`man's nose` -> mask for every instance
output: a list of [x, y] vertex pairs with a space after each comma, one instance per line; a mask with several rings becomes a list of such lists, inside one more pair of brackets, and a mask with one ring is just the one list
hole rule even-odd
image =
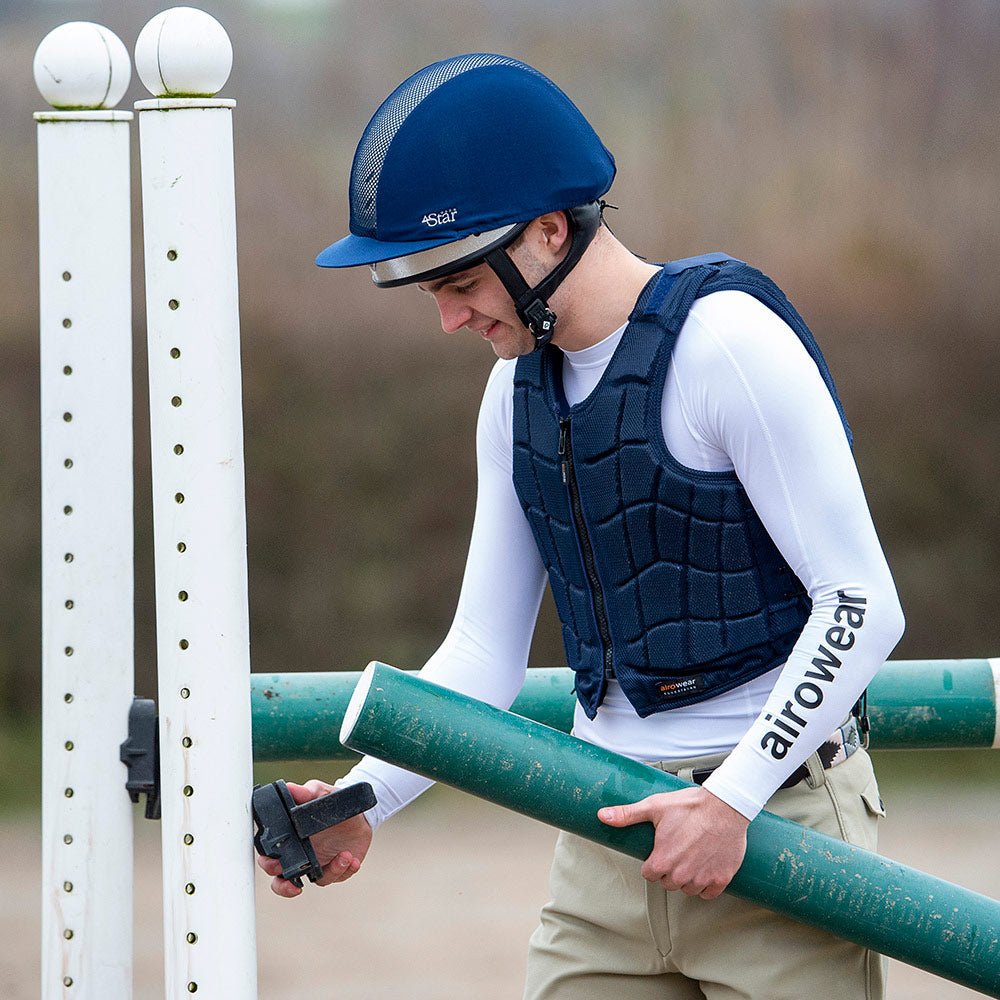
[[472, 316], [472, 309], [451, 297], [444, 295], [438, 295], [436, 299], [443, 331], [450, 334], [458, 331], [468, 324]]

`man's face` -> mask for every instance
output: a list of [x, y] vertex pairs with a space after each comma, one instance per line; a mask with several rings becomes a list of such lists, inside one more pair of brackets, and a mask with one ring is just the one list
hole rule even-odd
[[532, 352], [535, 346], [534, 338], [517, 316], [513, 302], [500, 281], [488, 265], [483, 264], [447, 277], [417, 285], [421, 290], [433, 296], [439, 310], [442, 329], [448, 334], [467, 328], [488, 341], [499, 358], [510, 359]]

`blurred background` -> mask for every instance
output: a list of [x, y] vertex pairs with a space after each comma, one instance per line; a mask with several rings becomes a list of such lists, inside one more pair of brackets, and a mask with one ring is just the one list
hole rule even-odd
[[[474, 508], [474, 419], [493, 355], [476, 337], [442, 335], [433, 306], [412, 289], [376, 293], [365, 270], [335, 273], [313, 267], [314, 254], [347, 231], [346, 187], [354, 145], [375, 107], [402, 79], [426, 63], [463, 51], [498, 51], [527, 60], [566, 89], [593, 123], [619, 163], [610, 225], [635, 252], [661, 260], [722, 248], [772, 274], [805, 316], [825, 351], [855, 432], [857, 460], [909, 622], [896, 658], [978, 657], [1000, 654], [997, 602], [998, 362], [1000, 195], [1000, 8], [989, 0], [678, 0], [202, 0], [233, 37], [236, 62], [222, 96], [234, 97], [244, 372], [252, 655], [255, 671], [361, 669], [371, 658], [417, 668], [442, 639], [453, 613]], [[0, 10], [0, 503], [0, 815], [31, 815], [37, 804], [39, 685], [39, 502], [35, 128], [30, 113], [45, 108], [30, 73], [34, 49], [48, 30], [67, 20], [95, 20], [113, 29], [129, 47], [163, 0], [2, 0]], [[137, 693], [156, 693], [141, 252], [136, 251], [135, 286]], [[933, 780], [970, 780], [995, 813], [997, 782], [990, 754], [883, 755], [885, 780], [904, 789]], [[546, 605], [531, 656], [535, 665], [564, 663], [554, 616]], [[148, 96], [135, 78], [121, 107]], [[136, 185], [135, 246], [142, 247]]]

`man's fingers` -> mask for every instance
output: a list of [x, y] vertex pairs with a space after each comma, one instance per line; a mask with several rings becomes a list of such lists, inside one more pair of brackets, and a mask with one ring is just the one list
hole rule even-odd
[[728, 883], [723, 883], [718, 880], [706, 882], [702, 880], [684, 881], [684, 875], [669, 874], [658, 876], [651, 865], [647, 870], [645, 864], [642, 871], [643, 877], [649, 882], [658, 882], [665, 891], [680, 891], [691, 898], [696, 896], [706, 900], [712, 900], [721, 895]]
[[257, 865], [267, 874], [273, 876], [280, 875], [282, 870], [281, 862], [278, 859], [257, 855]]
[[618, 805], [600, 808], [597, 814], [600, 821], [610, 826], [628, 826], [640, 822], [648, 821], [652, 818], [647, 798], [635, 803]]
[[[325, 886], [344, 881], [354, 875], [360, 868], [360, 862], [348, 852], [342, 852], [337, 857], [323, 867], [323, 876], [314, 883], [318, 886]], [[272, 876], [271, 888], [274, 893], [285, 898], [294, 898], [301, 894], [303, 889], [280, 877], [281, 865], [273, 859], [262, 859], [258, 863], [263, 870]]]
[[291, 794], [293, 801], [297, 804], [308, 802], [327, 794], [333, 790], [333, 786], [316, 779], [312, 779], [302, 785], [286, 781], [286, 786]]
[[294, 898], [301, 894], [303, 890], [289, 881], [278, 876], [273, 878], [271, 884], [272, 892], [279, 896], [286, 898]]
[[342, 852], [335, 858], [323, 867], [323, 876], [315, 883], [320, 886], [324, 886], [344, 881], [358, 871], [361, 863], [348, 852]]

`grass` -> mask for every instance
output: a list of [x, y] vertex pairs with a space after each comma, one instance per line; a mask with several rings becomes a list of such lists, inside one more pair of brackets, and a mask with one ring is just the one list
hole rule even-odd
[[41, 724], [38, 718], [22, 719], [0, 718], [0, 817], [40, 810], [41, 797]]

